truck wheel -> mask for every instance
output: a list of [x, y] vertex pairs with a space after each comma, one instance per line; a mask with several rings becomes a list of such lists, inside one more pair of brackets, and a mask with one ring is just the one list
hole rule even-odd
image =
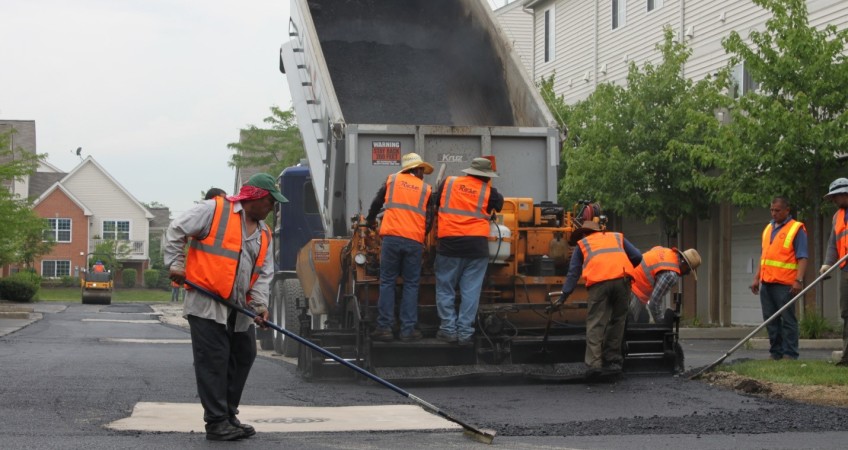
[[[279, 310], [282, 315], [280, 322], [286, 330], [298, 334], [300, 333], [300, 324], [298, 319], [297, 304], [297, 299], [305, 297], [302, 287], [298, 279], [288, 279], [283, 282], [283, 289], [282, 304]], [[283, 350], [282, 355], [292, 357], [297, 355], [299, 343], [293, 339], [283, 336]]]
[[[259, 341], [259, 345], [262, 350], [274, 350], [274, 330], [270, 328], [263, 330], [256, 326], [256, 334]], [[269, 313], [269, 317], [273, 322], [274, 312], [274, 306], [273, 301], [275, 288], [276, 290], [277, 283], [273, 283], [271, 287], [270, 298], [268, 303]]]

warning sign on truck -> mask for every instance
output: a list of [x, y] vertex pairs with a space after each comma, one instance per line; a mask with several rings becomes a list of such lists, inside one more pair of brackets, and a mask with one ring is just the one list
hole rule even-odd
[[398, 141], [372, 141], [372, 165], [385, 166], [399, 166], [401, 159], [401, 143]]

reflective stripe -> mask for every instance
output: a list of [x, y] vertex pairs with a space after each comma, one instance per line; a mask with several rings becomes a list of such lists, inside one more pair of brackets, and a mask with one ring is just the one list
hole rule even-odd
[[761, 265], [786, 269], [795, 270], [797, 269], [797, 263], [785, 263], [780, 261], [764, 259], [761, 261]]
[[219, 225], [213, 240], [213, 244], [205, 244], [196, 239], [191, 239], [189, 246], [207, 253], [232, 259], [238, 260], [239, 256], [239, 252], [226, 249], [222, 246], [232, 206], [231, 202], [227, 201], [223, 203], [223, 209]]
[[388, 198], [384, 207], [387, 209], [390, 208], [394, 208], [411, 211], [422, 216], [426, 216], [425, 205], [427, 194], [426, 185], [422, 184], [422, 188], [417, 207], [402, 203], [393, 202], [394, 192], [396, 185], [395, 181], [398, 174], [394, 174], [389, 177], [389, 181], [392, 187], [388, 194]]
[[[477, 202], [476, 208], [475, 212], [458, 209], [450, 208], [446, 206], [441, 207], [440, 210], [446, 213], [483, 219], [486, 220], [489, 216], [481, 212], [486, 192], [485, 185], [483, 190], [481, 189]], [[444, 188], [446, 191], [444, 205], [450, 205], [450, 201], [453, 183], [456, 179], [455, 177], [451, 177], [448, 183]]]
[[784, 240], [783, 247], [788, 248], [791, 246], [799, 228], [803, 225], [801, 222], [796, 221], [792, 225]]
[[645, 263], [644, 258], [640, 264], [640, 267], [649, 283], [652, 285], [655, 283], [655, 279], [652, 273], [654, 273], [654, 269], [663, 268], [667, 268], [670, 270], [675, 269], [680, 266], [671, 262], [661, 261], [657, 263], [649, 266]]
[[587, 251], [587, 255], [584, 259], [584, 267], [591, 258], [600, 254], [606, 253], [617, 252], [623, 249], [623, 245], [620, 234], [616, 233], [613, 235], [619, 248], [609, 248], [598, 250], [592, 250], [591, 246], [589, 242], [586, 238], [582, 239], [584, 242], [585, 247]]

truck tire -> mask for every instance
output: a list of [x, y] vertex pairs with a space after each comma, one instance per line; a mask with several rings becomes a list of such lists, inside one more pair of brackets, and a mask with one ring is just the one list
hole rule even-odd
[[[262, 350], [274, 350], [274, 341], [276, 332], [270, 328], [263, 330], [256, 326], [257, 339], [259, 340], [259, 345]], [[268, 304], [269, 312], [269, 318], [274, 322], [275, 307], [274, 303], [275, 295], [275, 291], [278, 291], [278, 282], [272, 282]]]
[[[281, 297], [282, 301], [279, 310], [282, 316], [279, 323], [282, 324], [283, 328], [296, 334], [300, 334], [300, 326], [297, 309], [297, 299], [305, 297], [304, 292], [298, 279], [288, 279], [283, 282], [282, 290], [283, 294]], [[282, 355], [290, 357], [297, 356], [299, 343], [295, 340], [282, 335]]]

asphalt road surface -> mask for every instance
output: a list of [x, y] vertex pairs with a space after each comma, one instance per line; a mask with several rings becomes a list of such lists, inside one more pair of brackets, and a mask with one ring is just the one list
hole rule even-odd
[[[198, 404], [187, 331], [180, 327], [161, 323], [148, 305], [70, 305], [62, 311], [45, 314], [42, 320], [0, 339], [0, 443], [3, 448], [65, 449], [70, 448], [110, 449], [189, 448], [231, 445], [243, 448], [266, 447], [316, 449], [353, 448], [493, 448], [464, 438], [461, 432], [443, 425], [431, 430], [386, 431], [379, 423], [361, 431], [285, 431], [285, 424], [299, 420], [280, 420], [275, 431], [263, 432], [259, 422], [256, 437], [229, 444], [206, 442], [200, 419], [183, 411]], [[602, 448], [606, 449], [671, 448], [844, 448], [848, 433], [848, 409], [821, 407], [755, 398], [670, 376], [630, 376], [611, 383], [475, 383], [406, 387], [410, 392], [470, 424], [498, 431], [493, 446], [499, 448]], [[243, 413], [257, 407], [315, 407], [322, 411], [345, 411], [337, 408], [411, 404], [407, 399], [372, 382], [308, 383], [296, 378], [294, 366], [278, 358], [258, 357], [242, 400]], [[195, 421], [194, 432], [169, 432], [166, 426], [141, 431], [120, 431], [109, 427], [131, 418], [139, 405], [159, 405], [152, 423], [173, 425], [188, 419]], [[684, 341], [688, 367], [702, 366], [722, 356], [735, 341]], [[753, 351], [740, 351], [735, 357], [765, 357]], [[827, 357], [828, 353], [807, 351], [802, 358]], [[333, 428], [333, 420], [326, 420], [328, 430]]]

